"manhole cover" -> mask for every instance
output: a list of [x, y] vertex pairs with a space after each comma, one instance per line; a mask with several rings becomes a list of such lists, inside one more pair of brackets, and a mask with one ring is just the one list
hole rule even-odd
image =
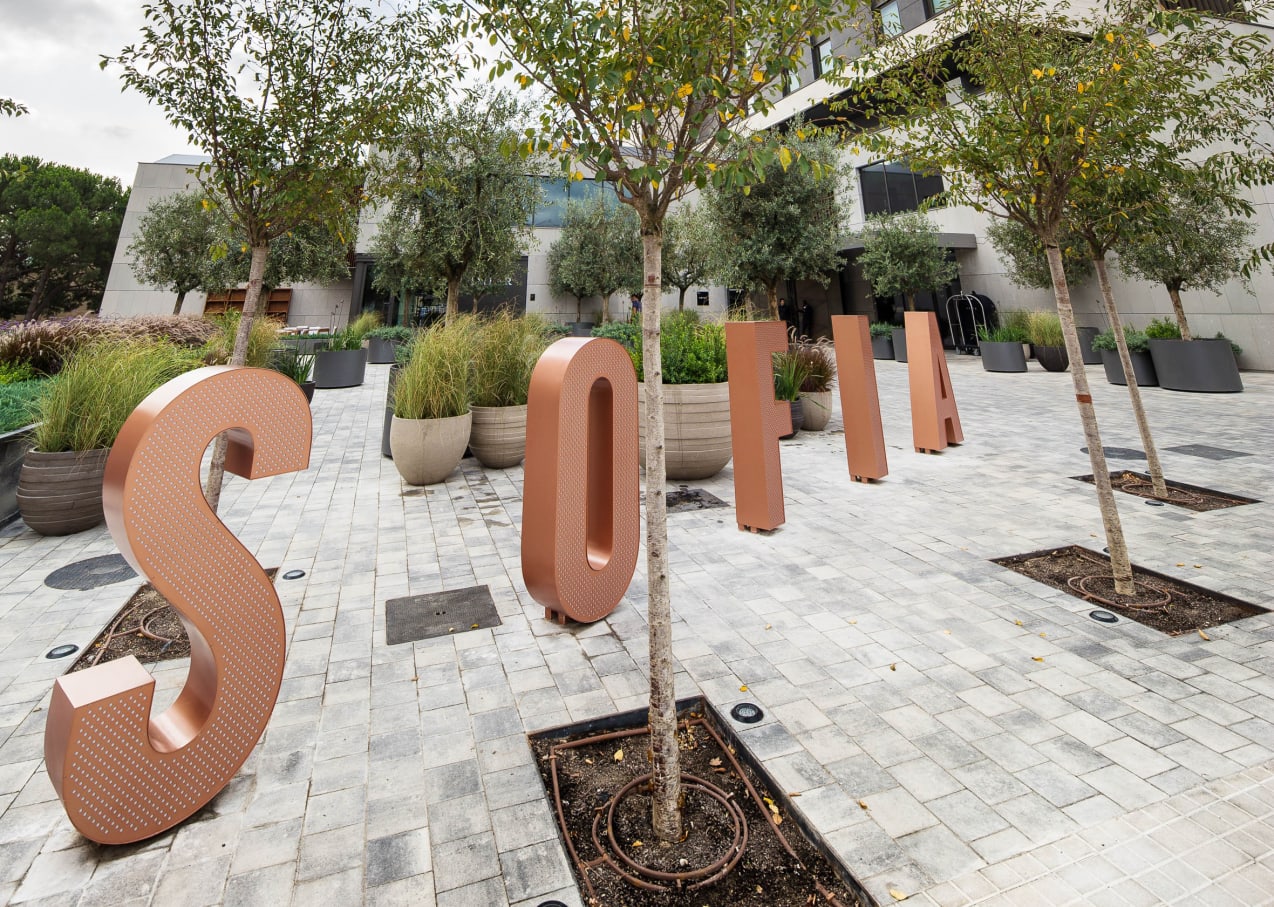
[[1216, 461], [1253, 455], [1251, 453], [1238, 451], [1202, 444], [1188, 444], [1167, 448], [1166, 450], [1177, 453]]
[[493, 627], [502, 624], [487, 585], [386, 600], [386, 645], [393, 645], [464, 632], [473, 629]]
[[73, 563], [52, 572], [43, 580], [46, 586], [61, 590], [89, 590], [135, 578], [137, 574], [120, 554], [96, 557]]
[[[1143, 451], [1135, 449], [1122, 447], [1114, 447], [1102, 446], [1106, 457], [1117, 459], [1145, 459], [1146, 455]], [[1081, 448], [1081, 452], [1087, 454], [1090, 450], [1086, 446]]]
[[668, 492], [666, 496], [667, 508], [669, 513], [683, 512], [724, 507], [728, 507], [728, 504], [710, 493], [702, 489], [692, 488], [683, 485], [676, 491]]

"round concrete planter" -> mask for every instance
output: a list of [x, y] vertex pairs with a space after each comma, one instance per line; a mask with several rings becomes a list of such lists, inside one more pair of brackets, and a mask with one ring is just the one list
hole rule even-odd
[[892, 336], [875, 336], [871, 338], [871, 345], [873, 358], [877, 360], [894, 360], [894, 349]]
[[[669, 480], [703, 479], [716, 475], [728, 464], [732, 456], [729, 409], [729, 384], [724, 382], [714, 384], [664, 385], [665, 449], [666, 475]], [[645, 466], [645, 398], [644, 385], [638, 385], [640, 464]]]
[[824, 431], [831, 417], [833, 395], [831, 391], [821, 392], [801, 392], [800, 397], [802, 403], [803, 425], [803, 430], [810, 431]]
[[893, 328], [892, 335], [893, 358], [898, 362], [908, 362], [907, 353], [906, 333], [904, 328]]
[[502, 469], [518, 465], [525, 457], [526, 437], [527, 405], [496, 407], [472, 407], [472, 429], [468, 447], [484, 467]]
[[32, 446], [31, 433], [34, 426], [28, 426], [0, 435], [0, 527], [18, 517], [17, 488], [24, 459]]
[[979, 348], [984, 369], [989, 372], [1027, 372], [1027, 365], [1021, 343], [1015, 341], [1011, 342], [1001, 342], [979, 341]]
[[67, 535], [93, 528], [103, 522], [102, 485], [109, 448], [82, 452], [28, 452], [23, 460], [16, 495], [18, 507], [23, 520], [29, 528], [42, 535], [51, 536]]
[[1066, 371], [1069, 365], [1069, 358], [1066, 348], [1062, 346], [1051, 346], [1033, 345], [1035, 358], [1046, 371], [1055, 372], [1061, 372]]
[[390, 442], [391, 425], [393, 417], [394, 399], [394, 391], [402, 368], [402, 364], [393, 364], [389, 372], [383, 426], [382, 431], [381, 450], [383, 457], [392, 458], [392, 452]]
[[1149, 350], [1160, 386], [1168, 390], [1203, 393], [1242, 393], [1243, 386], [1233, 351], [1228, 340], [1216, 338], [1188, 340], [1149, 339]]
[[[1130, 357], [1133, 365], [1135, 377], [1139, 387], [1150, 387], [1159, 385], [1154, 364], [1148, 352], [1140, 351], [1130, 351]], [[1118, 350], [1100, 350], [1102, 362], [1108, 382], [1115, 385], [1127, 385]]]
[[367, 353], [367, 361], [371, 364], [390, 364], [395, 362], [396, 354], [399, 344], [391, 340], [378, 337], [368, 338]]
[[438, 419], [401, 419], [395, 416], [391, 424], [390, 441], [394, 463], [404, 481], [409, 485], [420, 486], [439, 483], [446, 479], [457, 467], [468, 444], [472, 422], [472, 413], [466, 413], [461, 416]]
[[317, 352], [313, 373], [313, 378], [318, 389], [329, 389], [359, 386], [364, 383], [367, 360], [367, 349], [355, 350], [326, 350]]
[[793, 438], [804, 428], [804, 410], [803, 401], [799, 398], [794, 401], [789, 401], [791, 416], [792, 432], [789, 434], [781, 435], [779, 440], [785, 440]]
[[1100, 351], [1092, 349], [1092, 342], [1100, 332], [1097, 327], [1078, 327], [1077, 332], [1080, 343], [1083, 364], [1088, 365], [1102, 364]]

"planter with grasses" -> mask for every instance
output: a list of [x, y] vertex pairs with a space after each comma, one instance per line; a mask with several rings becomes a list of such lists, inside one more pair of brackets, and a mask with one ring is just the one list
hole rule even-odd
[[363, 343], [368, 333], [379, 325], [379, 316], [373, 312], [361, 315], [341, 331], [333, 334], [326, 350], [317, 351], [314, 369], [314, 380], [318, 389], [332, 389], [359, 386], [364, 383], [368, 355]]
[[[47, 385], [47, 381], [30, 378], [31, 370], [20, 371], [0, 367], [0, 527], [18, 517], [17, 488], [24, 458], [33, 445], [32, 436], [34, 428], [35, 413], [39, 397]], [[20, 380], [4, 381], [6, 377], [14, 377]]]
[[373, 364], [391, 364], [395, 362], [398, 349], [411, 341], [412, 333], [409, 328], [402, 326], [385, 327], [381, 326], [368, 331], [366, 336], [368, 355], [368, 363]]
[[[1159, 384], [1154, 364], [1149, 352], [1148, 338], [1144, 332], [1124, 326], [1125, 338], [1137, 383], [1141, 387], [1151, 387]], [[1113, 332], [1108, 330], [1097, 335], [1093, 341], [1093, 348], [1099, 352], [1107, 379], [1110, 384], [1123, 386], [1127, 384]]]
[[787, 402], [790, 406], [792, 429], [791, 433], [780, 436], [780, 440], [793, 438], [804, 428], [804, 408], [800, 393], [800, 389], [808, 376], [808, 367], [799, 354], [790, 350], [786, 352], [773, 354], [775, 400]]
[[406, 484], [420, 486], [442, 482], [456, 469], [469, 442], [472, 419], [470, 408], [471, 361], [473, 350], [473, 329], [468, 318], [454, 318], [450, 324], [440, 321], [419, 336], [413, 346], [411, 358], [400, 370], [394, 391], [394, 412], [390, 432], [390, 447], [395, 466]]
[[802, 405], [803, 429], [807, 431], [821, 431], [825, 429], [832, 413], [833, 398], [832, 387], [835, 377], [834, 349], [826, 339], [812, 343], [800, 343], [791, 345], [790, 352], [801, 361], [805, 372], [799, 395]]
[[[667, 316], [661, 329], [661, 355], [664, 401], [666, 474], [669, 480], [693, 480], [709, 478], [724, 469], [732, 457], [724, 325], [718, 322], [701, 320], [695, 311], [680, 311]], [[639, 385], [638, 405], [639, 409], [640, 463], [645, 466], [645, 388]], [[632, 356], [639, 382], [643, 379], [641, 335], [635, 335]]]
[[1242, 393], [1243, 387], [1236, 359], [1241, 350], [1224, 336], [1183, 340], [1178, 325], [1170, 319], [1155, 319], [1146, 328], [1149, 350], [1161, 388], [1169, 390], [1200, 393]]
[[163, 342], [130, 340], [97, 343], [73, 353], [39, 399], [38, 424], [33, 433], [34, 448], [24, 457], [17, 492], [18, 511], [29, 528], [43, 535], [64, 535], [92, 528], [103, 521], [102, 484], [107, 455], [126, 419], [145, 397], [171, 379], [202, 363], [198, 355]]
[[1009, 373], [1027, 371], [1027, 364], [1023, 349], [1024, 336], [1019, 327], [1010, 321], [1005, 320], [991, 331], [980, 325], [978, 329], [979, 349], [984, 370], [991, 372]]
[[547, 345], [547, 337], [542, 319], [536, 316], [517, 317], [506, 309], [493, 317], [476, 323], [472, 364], [472, 429], [469, 446], [474, 456], [486, 467], [501, 469], [518, 465], [525, 456], [527, 403], [531, 373]]
[[876, 322], [869, 325], [873, 358], [879, 360], [893, 360], [895, 356], [893, 344], [893, 332], [896, 327], [888, 323]]
[[315, 382], [312, 377], [315, 355], [300, 352], [296, 347], [290, 346], [275, 350], [275, 356], [271, 363], [270, 367], [294, 381], [303, 392], [308, 402], [312, 402], [315, 389]]
[[1059, 316], [1055, 311], [1034, 311], [1029, 314], [1028, 325], [1028, 336], [1036, 359], [1045, 370], [1052, 372], [1066, 371], [1069, 366], [1069, 358]]
[[896, 361], [905, 363], [908, 361], [907, 354], [907, 345], [905, 328], [900, 326], [891, 326], [890, 333], [892, 343], [893, 357]]

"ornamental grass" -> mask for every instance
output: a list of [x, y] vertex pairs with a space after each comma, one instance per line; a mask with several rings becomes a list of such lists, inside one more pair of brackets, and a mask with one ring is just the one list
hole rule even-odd
[[401, 419], [434, 419], [457, 417], [469, 412], [471, 389], [471, 362], [475, 345], [475, 329], [473, 316], [453, 316], [450, 322], [440, 321], [418, 335], [409, 360], [401, 369], [394, 392], [394, 417]]

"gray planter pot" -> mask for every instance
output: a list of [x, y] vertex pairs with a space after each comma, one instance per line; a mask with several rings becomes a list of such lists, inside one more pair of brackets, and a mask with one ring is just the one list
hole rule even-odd
[[1069, 365], [1069, 358], [1066, 347], [1033, 345], [1034, 357], [1045, 370], [1052, 372], [1061, 372], [1066, 371]]
[[303, 382], [298, 385], [305, 397], [308, 403], [312, 403], [315, 390], [315, 381], [309, 381]]
[[1197, 339], [1191, 340], [1151, 339], [1148, 344], [1160, 386], [1168, 390], [1203, 393], [1242, 393], [1243, 387], [1233, 351], [1227, 339]]
[[[1135, 377], [1139, 387], [1147, 387], [1158, 386], [1158, 381], [1154, 364], [1148, 352], [1129, 352], [1133, 365]], [[1123, 385], [1127, 384], [1117, 350], [1100, 350], [1101, 358], [1108, 382], [1117, 385]]]
[[871, 338], [871, 343], [873, 358], [877, 360], [893, 360], [895, 356], [892, 336], [877, 336]]
[[1021, 343], [1015, 341], [1007, 342], [978, 341], [984, 370], [991, 372], [1027, 372], [1027, 366]]
[[792, 433], [780, 436], [780, 440], [790, 439], [796, 436], [804, 426], [804, 420], [802, 400], [798, 398], [796, 401], [789, 401], [791, 412]]
[[892, 335], [893, 358], [897, 361], [906, 363], [908, 361], [906, 335], [905, 328], [893, 328]]
[[569, 324], [570, 332], [570, 336], [577, 337], [590, 337], [592, 330], [595, 326], [595, 322], [575, 322]]
[[5, 525], [18, 516], [17, 489], [23, 460], [32, 446], [31, 433], [34, 426], [28, 426], [0, 435], [0, 526]]
[[317, 389], [327, 389], [359, 386], [364, 383], [368, 352], [364, 349], [356, 350], [325, 350], [317, 353], [314, 367], [313, 376]]
[[402, 364], [394, 364], [391, 368], [389, 374], [382, 435], [381, 450], [383, 456], [392, 459], [392, 453], [390, 443], [390, 436], [394, 405], [394, 390], [402, 368]]
[[1092, 349], [1092, 342], [1100, 332], [1097, 327], [1078, 327], [1077, 331], [1080, 343], [1083, 364], [1088, 365], [1102, 364], [1101, 351]]
[[396, 342], [386, 339], [377, 337], [368, 339], [367, 354], [367, 361], [371, 364], [390, 364], [395, 362], [397, 350], [399, 346]]

